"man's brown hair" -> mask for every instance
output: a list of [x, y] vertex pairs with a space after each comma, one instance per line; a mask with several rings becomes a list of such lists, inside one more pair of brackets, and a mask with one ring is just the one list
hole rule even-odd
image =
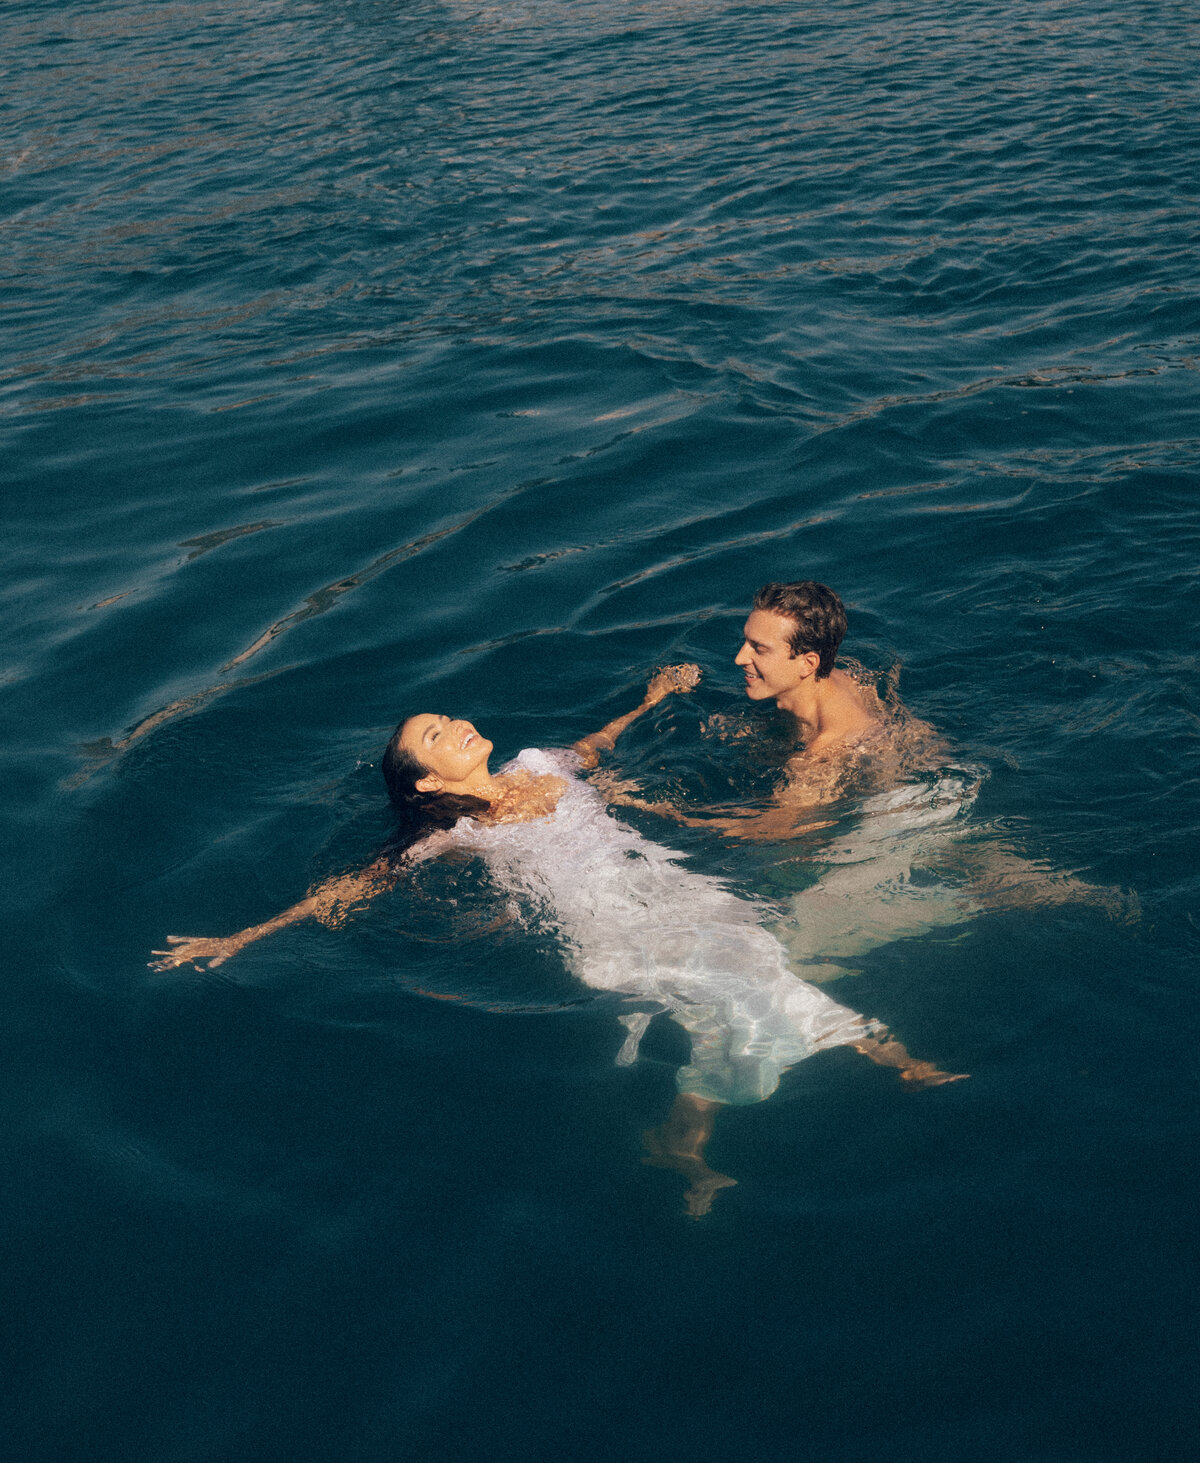
[[772, 582], [763, 586], [754, 597], [753, 608], [790, 619], [796, 627], [789, 638], [793, 657], [809, 651], [819, 656], [816, 679], [827, 678], [834, 666], [837, 652], [847, 629], [847, 618], [841, 598], [828, 587], [814, 580], [786, 583]]

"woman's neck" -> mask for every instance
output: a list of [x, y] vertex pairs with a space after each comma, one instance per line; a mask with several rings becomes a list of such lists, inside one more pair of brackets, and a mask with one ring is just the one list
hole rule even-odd
[[489, 802], [487, 820], [497, 822], [528, 821], [553, 814], [567, 783], [561, 778], [552, 774], [534, 774], [523, 770], [490, 779], [488, 791], [475, 794]]
[[454, 783], [444, 783], [442, 790], [455, 796], [466, 796], [490, 802], [503, 795], [505, 778], [491, 775], [486, 762], [470, 772], [466, 778]]

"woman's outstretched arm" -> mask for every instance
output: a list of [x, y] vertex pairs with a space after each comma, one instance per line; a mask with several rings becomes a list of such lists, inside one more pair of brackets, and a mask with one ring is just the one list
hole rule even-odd
[[298, 922], [313, 917], [332, 927], [341, 923], [355, 909], [363, 906], [394, 881], [395, 872], [389, 860], [381, 857], [361, 871], [324, 880], [304, 899], [267, 921], [226, 937], [193, 937], [170, 935], [166, 937], [170, 949], [151, 951], [158, 958], [150, 963], [150, 969], [165, 971], [186, 964], [213, 970], [247, 945]]
[[621, 733], [636, 719], [671, 694], [689, 692], [698, 684], [701, 672], [696, 664], [682, 664], [661, 669], [650, 679], [643, 701], [632, 711], [611, 721], [598, 731], [574, 743], [572, 749], [580, 755], [586, 768], [596, 767], [600, 751], [612, 749]]

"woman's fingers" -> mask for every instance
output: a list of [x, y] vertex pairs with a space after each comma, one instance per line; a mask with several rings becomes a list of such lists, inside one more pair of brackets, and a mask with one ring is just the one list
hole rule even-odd
[[651, 687], [659, 687], [665, 692], [688, 692], [697, 685], [701, 677], [700, 667], [692, 662], [662, 668], [651, 681]]
[[684, 691], [693, 689], [699, 682], [701, 678], [701, 671], [699, 665], [694, 663], [685, 663], [667, 668], [669, 673], [674, 679], [679, 690]]
[[159, 958], [150, 963], [150, 968], [161, 971], [172, 969], [190, 962], [200, 968], [199, 961], [208, 960], [210, 966], [220, 963], [227, 957], [229, 952], [223, 948], [223, 942], [211, 938], [168, 935], [165, 941], [174, 948], [163, 950], [152, 950], [151, 954]]

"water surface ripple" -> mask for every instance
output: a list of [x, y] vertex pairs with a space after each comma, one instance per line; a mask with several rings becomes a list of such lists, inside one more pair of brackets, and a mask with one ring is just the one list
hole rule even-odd
[[[1197, 645], [1198, 33], [1194, 11], [1170, 2], [640, 0], [167, 0], [10, 2], [0, 18], [5, 653], [1, 676], [10, 959], [5, 1001], [9, 1434], [23, 1460], [322, 1460], [762, 1457], [770, 1453], [1129, 1463], [1195, 1451], [1187, 1249], [1195, 1218], [1181, 1153], [1195, 1134], [1195, 1080], [1185, 1029], [1194, 984], [1200, 784]], [[706, 669], [699, 692], [631, 732], [619, 768], [678, 796], [762, 792], [773, 770], [712, 730], [747, 715], [730, 662], [749, 595], [765, 578], [824, 578], [850, 603], [850, 652], [878, 672], [901, 664], [904, 695], [985, 778], [977, 829], [1048, 871], [1123, 892], [1127, 923], [1088, 903], [1012, 911], [876, 951], [836, 992], [971, 1081], [914, 1097], [840, 1052], [803, 1062], [769, 1102], [723, 1114], [712, 1156], [740, 1180], [702, 1227], [679, 1218], [677, 1181], [638, 1165], [640, 1129], [658, 1121], [686, 1047], [664, 1026], [635, 1069], [615, 1070], [619, 1011], [574, 983], [548, 933], [497, 924], [487, 884], [433, 871], [340, 930], [299, 929], [208, 975], [152, 978], [144, 961], [168, 930], [225, 931], [267, 916], [386, 835], [374, 763], [398, 715], [425, 707], [474, 715], [503, 753], [574, 738], [627, 706], [651, 666], [686, 657]], [[680, 834], [693, 864], [761, 897], [805, 884], [819, 841], [766, 852]]]

